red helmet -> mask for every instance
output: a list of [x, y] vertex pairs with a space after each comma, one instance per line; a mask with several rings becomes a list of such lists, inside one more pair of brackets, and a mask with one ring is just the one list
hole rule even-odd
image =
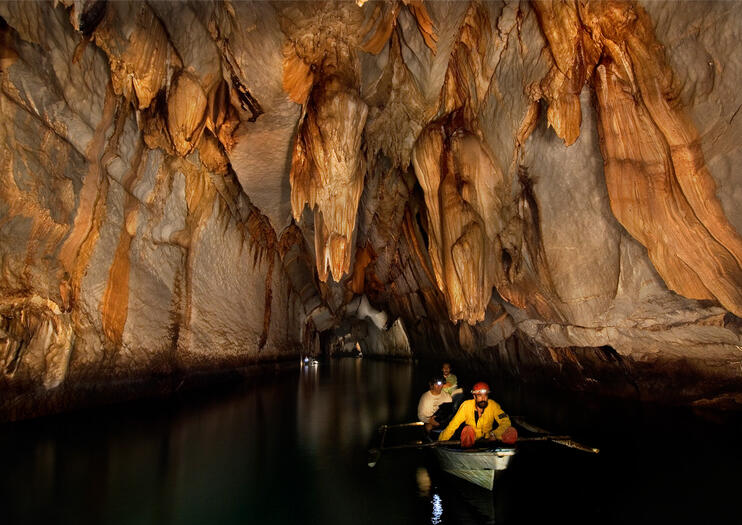
[[488, 394], [490, 391], [489, 385], [485, 382], [479, 382], [475, 383], [471, 391], [472, 394]]

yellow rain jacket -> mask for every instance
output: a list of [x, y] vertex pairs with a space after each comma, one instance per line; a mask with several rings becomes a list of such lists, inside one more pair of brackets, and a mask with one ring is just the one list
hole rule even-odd
[[439, 441], [449, 440], [461, 424], [465, 423], [475, 428], [476, 439], [480, 439], [487, 436], [496, 424], [497, 425], [494, 431], [494, 437], [500, 439], [505, 430], [511, 426], [510, 418], [494, 400], [488, 400], [488, 405], [484, 410], [481, 416], [475, 421], [476, 404], [472, 398], [463, 402], [455, 415], [448, 425], [438, 438]]

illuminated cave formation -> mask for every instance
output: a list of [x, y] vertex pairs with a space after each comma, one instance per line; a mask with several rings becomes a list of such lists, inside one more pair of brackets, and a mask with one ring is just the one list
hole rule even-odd
[[742, 75], [741, 12], [733, 2], [609, 2], [535, 0], [531, 2], [240, 2], [61, 2], [0, 2], [0, 177], [0, 380], [2, 420], [25, 417], [74, 405], [80, 392], [108, 384], [141, 384], [198, 371], [221, 370], [344, 348], [352, 338], [367, 355], [416, 356], [463, 361], [521, 379], [648, 399], [732, 407], [741, 402], [742, 222], [740, 79]]

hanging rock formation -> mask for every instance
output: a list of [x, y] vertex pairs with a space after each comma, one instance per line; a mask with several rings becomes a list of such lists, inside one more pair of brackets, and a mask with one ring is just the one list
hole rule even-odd
[[22, 418], [81, 404], [166, 390], [194, 372], [234, 370], [249, 364], [295, 359], [299, 354], [361, 348], [363, 353], [459, 360], [520, 378], [589, 391], [706, 406], [737, 407], [742, 400], [742, 246], [741, 121], [742, 15], [736, 2], [592, 2], [585, 0], [426, 2], [419, 0], [336, 2], [61, 2], [0, 3], [0, 419]]
[[305, 4], [313, 14], [308, 17], [294, 5], [283, 12], [292, 23], [296, 16], [301, 22], [289, 25], [289, 39], [284, 66], [284, 88], [292, 100], [304, 106], [293, 150], [290, 178], [292, 195], [291, 200], [294, 219], [300, 221], [305, 204], [313, 211], [315, 254], [319, 279], [324, 282], [330, 273], [337, 282], [349, 272], [357, 211], [365, 172], [361, 146], [368, 108], [359, 95], [359, 68], [356, 53], [357, 35], [347, 30], [358, 23], [361, 13], [353, 6], [341, 4], [328, 14], [324, 6]]

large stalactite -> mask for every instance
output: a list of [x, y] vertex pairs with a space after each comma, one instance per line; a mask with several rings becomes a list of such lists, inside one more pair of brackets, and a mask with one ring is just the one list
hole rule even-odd
[[650, 20], [642, 8], [630, 2], [568, 3], [547, 1], [534, 3], [555, 61], [549, 77], [549, 122], [567, 144], [573, 143], [579, 131], [580, 117], [578, 94], [587, 79], [592, 79], [596, 93], [606, 180], [614, 214], [625, 228], [648, 249], [650, 258], [669, 288], [689, 298], [716, 300], [738, 316], [742, 310], [742, 239], [728, 221], [716, 195], [716, 185], [706, 166], [695, 125], [687, 118], [684, 108], [673, 100], [672, 72], [668, 66], [661, 46], [654, 36]]
[[139, 385], [156, 390], [171, 377], [293, 357], [330, 340], [332, 349], [358, 339], [365, 353], [457, 359], [569, 387], [691, 403], [737, 405], [741, 395], [742, 240], [738, 165], [742, 160], [739, 80], [742, 76], [739, 4], [567, 0], [436, 2], [417, 0], [339, 2], [62, 2], [0, 2], [0, 390], [0, 419], [24, 417], [72, 406], [100, 385]]
[[[346, 33], [347, 28], [341, 18], [325, 24], [319, 33], [313, 32], [320, 23], [311, 20], [298, 28], [292, 27], [292, 37], [298, 41], [288, 48], [284, 71], [284, 87], [295, 101], [304, 104], [303, 113], [293, 150], [290, 176], [292, 192], [291, 202], [294, 219], [300, 221], [305, 204], [313, 211], [316, 265], [320, 280], [326, 281], [330, 273], [336, 282], [349, 273], [354, 239], [355, 219], [362, 190], [365, 170], [362, 148], [362, 136], [368, 112], [367, 104], [360, 98], [357, 58]], [[306, 71], [313, 71], [310, 77]]]

